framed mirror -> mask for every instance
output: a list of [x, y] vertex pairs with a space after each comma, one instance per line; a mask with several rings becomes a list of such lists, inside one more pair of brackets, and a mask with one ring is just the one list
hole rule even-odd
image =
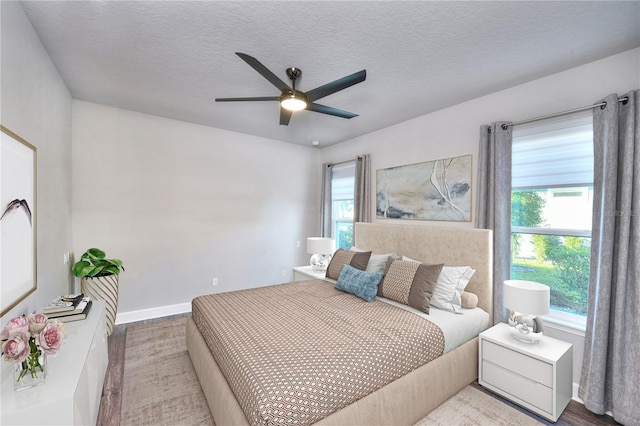
[[36, 266], [37, 256], [36, 208], [37, 198], [37, 148], [0, 124], [0, 269], [0, 307], [2, 316], [36, 290], [37, 286]]

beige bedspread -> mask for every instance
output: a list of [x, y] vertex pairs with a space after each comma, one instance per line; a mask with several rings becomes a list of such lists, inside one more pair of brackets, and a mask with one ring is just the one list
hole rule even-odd
[[332, 284], [320, 279], [198, 297], [193, 300], [192, 316], [251, 425], [312, 424], [363, 397], [441, 355], [444, 348], [444, 337], [440, 329], [426, 319], [380, 301], [366, 302], [354, 296], [334, 289]]

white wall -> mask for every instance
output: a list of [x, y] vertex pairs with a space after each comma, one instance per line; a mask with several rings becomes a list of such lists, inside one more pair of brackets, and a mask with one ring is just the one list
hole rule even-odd
[[[321, 150], [323, 162], [340, 161], [351, 158], [357, 154], [370, 153], [373, 175], [372, 202], [375, 207], [375, 170], [472, 153], [475, 180], [479, 138], [480, 125], [503, 120], [518, 121], [593, 104], [611, 93], [623, 94], [631, 90], [640, 88], [640, 49], [634, 49], [614, 56], [521, 85], [410, 120]], [[574, 344], [574, 382], [578, 383], [582, 363], [584, 339], [583, 333], [553, 324], [547, 324], [547, 334]], [[404, 223], [472, 227], [472, 223], [401, 221]], [[378, 222], [395, 222], [390, 219], [373, 219]], [[476, 185], [472, 185], [473, 195], [475, 201]]]
[[55, 297], [68, 292], [73, 281], [68, 265], [63, 265], [63, 254], [71, 248], [72, 239], [71, 210], [71, 96], [18, 2], [2, 2], [0, 4], [1, 16], [1, 40], [0, 121], [2, 125], [37, 147], [37, 291], [5, 315], [2, 323], [15, 316], [34, 311], [51, 301]]
[[[309, 261], [304, 247], [306, 237], [317, 233], [319, 226], [318, 200], [319, 186], [319, 149], [274, 141], [81, 101], [73, 100], [73, 245], [77, 259], [89, 247], [103, 248], [109, 257], [122, 259], [127, 270], [120, 275], [119, 316], [145, 309], [187, 303], [200, 294], [234, 290], [289, 281], [292, 267]], [[217, 277], [219, 285], [212, 287], [212, 277]], [[151, 312], [143, 312], [138, 317], [153, 316]]]
[[[503, 120], [517, 121], [589, 105], [614, 92], [621, 94], [640, 87], [640, 49], [635, 49], [608, 58], [444, 109], [337, 144], [321, 149], [323, 162], [336, 162], [351, 158], [358, 154], [371, 153], [373, 187], [372, 191], [372, 202], [375, 207], [375, 172], [379, 169], [462, 155], [472, 154], [473, 176], [475, 181], [480, 125]], [[436, 226], [459, 226], [472, 227], [473, 223], [427, 222]], [[476, 185], [472, 185], [472, 199], [475, 204]], [[403, 223], [417, 224], [424, 223], [419, 221], [403, 221]], [[393, 219], [373, 219], [377, 221], [393, 221]]]

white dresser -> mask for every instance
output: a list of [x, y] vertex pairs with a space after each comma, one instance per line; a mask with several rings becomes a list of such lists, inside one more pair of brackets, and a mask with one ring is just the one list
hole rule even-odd
[[507, 324], [501, 323], [479, 334], [479, 384], [525, 408], [553, 422], [557, 420], [571, 399], [572, 393], [573, 357], [571, 344], [543, 335], [537, 344], [522, 343], [512, 338], [513, 329]]
[[47, 375], [45, 384], [16, 392], [13, 388], [13, 365], [2, 361], [1, 372], [1, 425], [95, 425], [108, 361], [108, 352], [106, 328], [105, 301], [95, 300], [87, 319], [66, 323], [66, 341], [56, 356], [47, 358]]

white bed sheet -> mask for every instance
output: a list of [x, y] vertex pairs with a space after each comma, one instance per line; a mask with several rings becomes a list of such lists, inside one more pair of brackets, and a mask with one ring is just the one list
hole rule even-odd
[[389, 299], [377, 296], [376, 299], [416, 314], [434, 323], [440, 327], [443, 332], [445, 339], [444, 354], [454, 349], [479, 335], [483, 331], [488, 328], [489, 322], [489, 314], [480, 308], [466, 309], [462, 309], [462, 314], [457, 314], [431, 306], [428, 315], [414, 308]]
[[[489, 314], [481, 308], [466, 309], [462, 308], [462, 312], [458, 314], [430, 306], [429, 312], [431, 313], [427, 314], [414, 308], [380, 296], [376, 296], [376, 299], [395, 306], [420, 316], [434, 323], [440, 327], [443, 332], [445, 339], [444, 354], [474, 338], [489, 327]], [[323, 278], [324, 280], [335, 284], [337, 281], [329, 278]]]

